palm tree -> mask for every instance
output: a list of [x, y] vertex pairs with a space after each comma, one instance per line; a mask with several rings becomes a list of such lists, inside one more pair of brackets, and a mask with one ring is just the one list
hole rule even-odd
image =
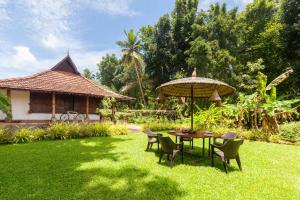
[[127, 38], [127, 39], [123, 41], [118, 41], [117, 44], [122, 48], [122, 52], [123, 56], [122, 61], [125, 66], [132, 67], [135, 69], [136, 74], [142, 98], [144, 105], [146, 105], [146, 103], [143, 90], [141, 74], [142, 70], [143, 59], [141, 53], [140, 54], [141, 46], [141, 42], [138, 38], [138, 34], [134, 34], [133, 29], [128, 32], [124, 31]]

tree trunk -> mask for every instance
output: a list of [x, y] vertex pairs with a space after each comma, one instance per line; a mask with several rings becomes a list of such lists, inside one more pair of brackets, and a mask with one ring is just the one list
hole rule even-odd
[[242, 122], [243, 115], [241, 114], [239, 114], [237, 118], [238, 123], [238, 127], [241, 128], [242, 128], [243, 125]]
[[134, 67], [136, 72], [139, 85], [141, 94], [142, 95], [142, 99], [145, 106], [146, 104], [145, 97], [144, 96], [142, 84], [140, 75], [136, 64], [135, 62]]
[[252, 120], [251, 125], [253, 130], [258, 130], [257, 119], [257, 113], [255, 109], [254, 112], [251, 118], [251, 122]]

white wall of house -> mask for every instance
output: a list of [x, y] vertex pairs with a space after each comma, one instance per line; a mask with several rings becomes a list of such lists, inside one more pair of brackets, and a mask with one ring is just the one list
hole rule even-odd
[[[52, 113], [29, 113], [30, 105], [30, 92], [28, 91], [15, 90], [11, 90], [11, 102], [12, 108], [11, 106], [12, 112], [12, 120], [50, 120], [52, 115], [50, 114]], [[99, 115], [94, 114], [90, 114], [89, 117], [90, 120], [99, 120]], [[5, 114], [1, 113], [0, 114], [0, 120], [6, 119], [5, 118]], [[56, 114], [56, 118], [59, 119], [61, 114]], [[6, 95], [6, 90], [5, 93]]]
[[[0, 113], [0, 120], [4, 120], [6, 118], [6, 114], [4, 114], [1, 110]], [[5, 95], [7, 94], [6, 89], [0, 89], [0, 92]]]

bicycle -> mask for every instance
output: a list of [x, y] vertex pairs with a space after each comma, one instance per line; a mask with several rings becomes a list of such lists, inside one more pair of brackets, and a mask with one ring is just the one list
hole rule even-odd
[[60, 119], [60, 121], [65, 122], [75, 121], [76, 122], [82, 122], [86, 119], [88, 118], [83, 114], [77, 113], [79, 112], [72, 111], [68, 111], [65, 113], [61, 114]]

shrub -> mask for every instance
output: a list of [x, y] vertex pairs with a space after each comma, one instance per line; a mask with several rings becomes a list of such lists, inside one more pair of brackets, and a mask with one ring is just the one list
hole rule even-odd
[[281, 125], [280, 126], [280, 133], [279, 135], [281, 139], [286, 140], [292, 142], [299, 142], [300, 140], [300, 122], [291, 122], [293, 123], [288, 123]]
[[13, 143], [14, 141], [14, 133], [12, 133], [8, 131], [5, 129], [1, 128], [0, 131], [0, 144], [4, 144]]
[[70, 138], [80, 138], [81, 132], [81, 126], [78, 125], [80, 124], [74, 123], [70, 124], [66, 124], [65, 123], [66, 129], [68, 129], [68, 131], [66, 135], [65, 136], [65, 137]]
[[24, 143], [36, 140], [36, 141], [43, 140], [47, 139], [60, 140], [71, 138], [79, 138], [97, 136], [127, 135], [129, 133], [128, 128], [125, 124], [113, 124], [109, 122], [104, 122], [102, 123], [56, 123], [45, 129], [38, 128], [34, 129], [32, 128], [10, 129], [10, 132], [8, 129], [0, 128], [0, 144], [17, 143]]
[[52, 124], [47, 130], [47, 138], [52, 139], [57, 139], [62, 140], [68, 138], [69, 130], [69, 125], [68, 127], [67, 123], [54, 123], [56, 124]]
[[93, 131], [92, 129], [93, 136], [107, 136], [109, 135], [110, 127], [111, 125], [112, 127], [112, 124], [108, 122], [104, 122], [102, 123], [97, 123], [93, 124]]
[[38, 129], [34, 129], [33, 132], [34, 140], [41, 141], [39, 140], [43, 140], [47, 138], [47, 134], [46, 136], [47, 133], [45, 129], [37, 128]]
[[271, 134], [267, 133], [257, 130], [248, 130], [241, 128], [235, 128], [221, 127], [217, 127], [210, 130], [217, 134], [222, 134], [222, 135], [227, 133], [228, 132], [233, 132], [237, 134], [237, 135], [246, 139], [255, 140], [259, 140], [268, 141], [268, 140]]
[[117, 124], [115, 125], [110, 127], [109, 135], [127, 135], [129, 132], [128, 128], [126, 124]]
[[150, 123], [145, 123], [143, 126], [144, 129], [151, 129], [153, 131], [158, 131], [171, 130], [175, 130], [179, 129], [183, 127], [186, 127], [186, 125], [180, 123], [170, 122], [148, 122]]
[[24, 128], [20, 129], [15, 132], [14, 139], [14, 143], [24, 143], [28, 142], [33, 141], [35, 137], [34, 138], [33, 130]]
[[269, 142], [275, 143], [279, 143], [280, 139], [280, 136], [278, 135], [271, 135], [268, 139]]

